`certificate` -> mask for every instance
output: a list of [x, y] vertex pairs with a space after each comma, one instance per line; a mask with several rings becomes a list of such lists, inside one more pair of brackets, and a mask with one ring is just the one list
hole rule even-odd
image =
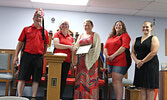
[[79, 48], [77, 50], [76, 54], [84, 54], [88, 53], [92, 45], [91, 44], [89, 45], [79, 46]]

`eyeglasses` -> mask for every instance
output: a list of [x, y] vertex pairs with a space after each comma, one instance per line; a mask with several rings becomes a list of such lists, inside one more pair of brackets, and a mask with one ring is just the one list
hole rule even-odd
[[42, 18], [42, 16], [35, 15], [34, 17], [37, 18]]
[[69, 25], [67, 23], [63, 23], [60, 25]]

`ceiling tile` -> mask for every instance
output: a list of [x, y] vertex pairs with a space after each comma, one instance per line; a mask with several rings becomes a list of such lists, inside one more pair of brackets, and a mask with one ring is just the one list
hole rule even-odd
[[88, 4], [88, 6], [72, 6], [51, 4], [33, 3], [29, 0], [0, 0], [0, 6], [10, 7], [14, 7], [31, 8], [36, 8], [40, 7], [46, 9], [60, 10], [71, 11], [91, 12], [98, 13], [105, 13], [118, 14], [129, 15], [144, 16], [148, 16], [153, 17], [151, 16], [159, 17], [163, 17], [167, 18], [166, 11], [167, 13], [167, 0], [90, 0]]
[[150, 2], [151, 1], [147, 1], [133, 0], [90, 0], [89, 4], [87, 5], [90, 7], [110, 7], [114, 8], [127, 9], [142, 9], [142, 8], [147, 6]]
[[103, 13], [107, 13], [118, 14], [129, 15], [133, 15], [137, 13], [138, 11], [139, 10], [129, 9], [119, 9], [111, 8], [107, 8], [93, 7], [87, 7], [86, 11], [89, 12]]
[[135, 15], [139, 16], [143, 16], [154, 17], [158, 17], [167, 18], [167, 13], [162, 11], [157, 11], [159, 12], [153, 11], [149, 11], [143, 10], [139, 12]]
[[63, 5], [55, 4], [51, 4], [37, 3], [32, 3], [32, 7], [35, 8], [41, 8], [39, 7], [46, 9], [50, 9], [61, 10], [74, 11], [85, 11], [85, 8], [87, 7], [83, 6], [74, 6], [70, 5], [72, 6], [68, 5]]
[[163, 2], [167, 3], [167, 0], [154, 0], [157, 2]]
[[144, 10], [155, 11], [153, 12], [158, 11], [167, 11], [167, 3], [153, 2], [152, 3], [148, 5], [148, 6], [143, 9]]
[[31, 3], [29, 2], [25, 2], [25, 0], [24, 1], [20, 1], [18, 0], [18, 2], [14, 1], [16, 0], [11, 1], [13, 0], [5, 0], [7, 1], [3, 1], [1, 2], [0, 0], [0, 6], [13, 7], [20, 7], [27, 8], [31, 8]]

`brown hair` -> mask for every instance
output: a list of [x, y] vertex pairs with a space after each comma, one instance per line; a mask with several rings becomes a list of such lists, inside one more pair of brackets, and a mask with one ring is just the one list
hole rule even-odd
[[152, 22], [148, 21], [144, 21], [143, 25], [145, 23], [150, 23], [151, 28], [153, 28]]
[[110, 38], [115, 35], [116, 35], [116, 32], [115, 27], [118, 22], [120, 22], [122, 25], [122, 31], [117, 35], [119, 36], [124, 33], [127, 33], [125, 23], [124, 25], [123, 21], [119, 20], [120, 21], [116, 21], [112, 29], [112, 31], [109, 35], [109, 39]]

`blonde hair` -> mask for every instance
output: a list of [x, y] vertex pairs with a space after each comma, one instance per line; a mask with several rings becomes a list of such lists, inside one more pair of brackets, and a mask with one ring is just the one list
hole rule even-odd
[[67, 22], [69, 27], [69, 21], [66, 19], [62, 19], [59, 24], [59, 30], [61, 30], [60, 26], [64, 23]]
[[89, 22], [93, 27], [93, 23], [92, 20], [88, 19], [85, 19], [84, 23], [87, 22]]

